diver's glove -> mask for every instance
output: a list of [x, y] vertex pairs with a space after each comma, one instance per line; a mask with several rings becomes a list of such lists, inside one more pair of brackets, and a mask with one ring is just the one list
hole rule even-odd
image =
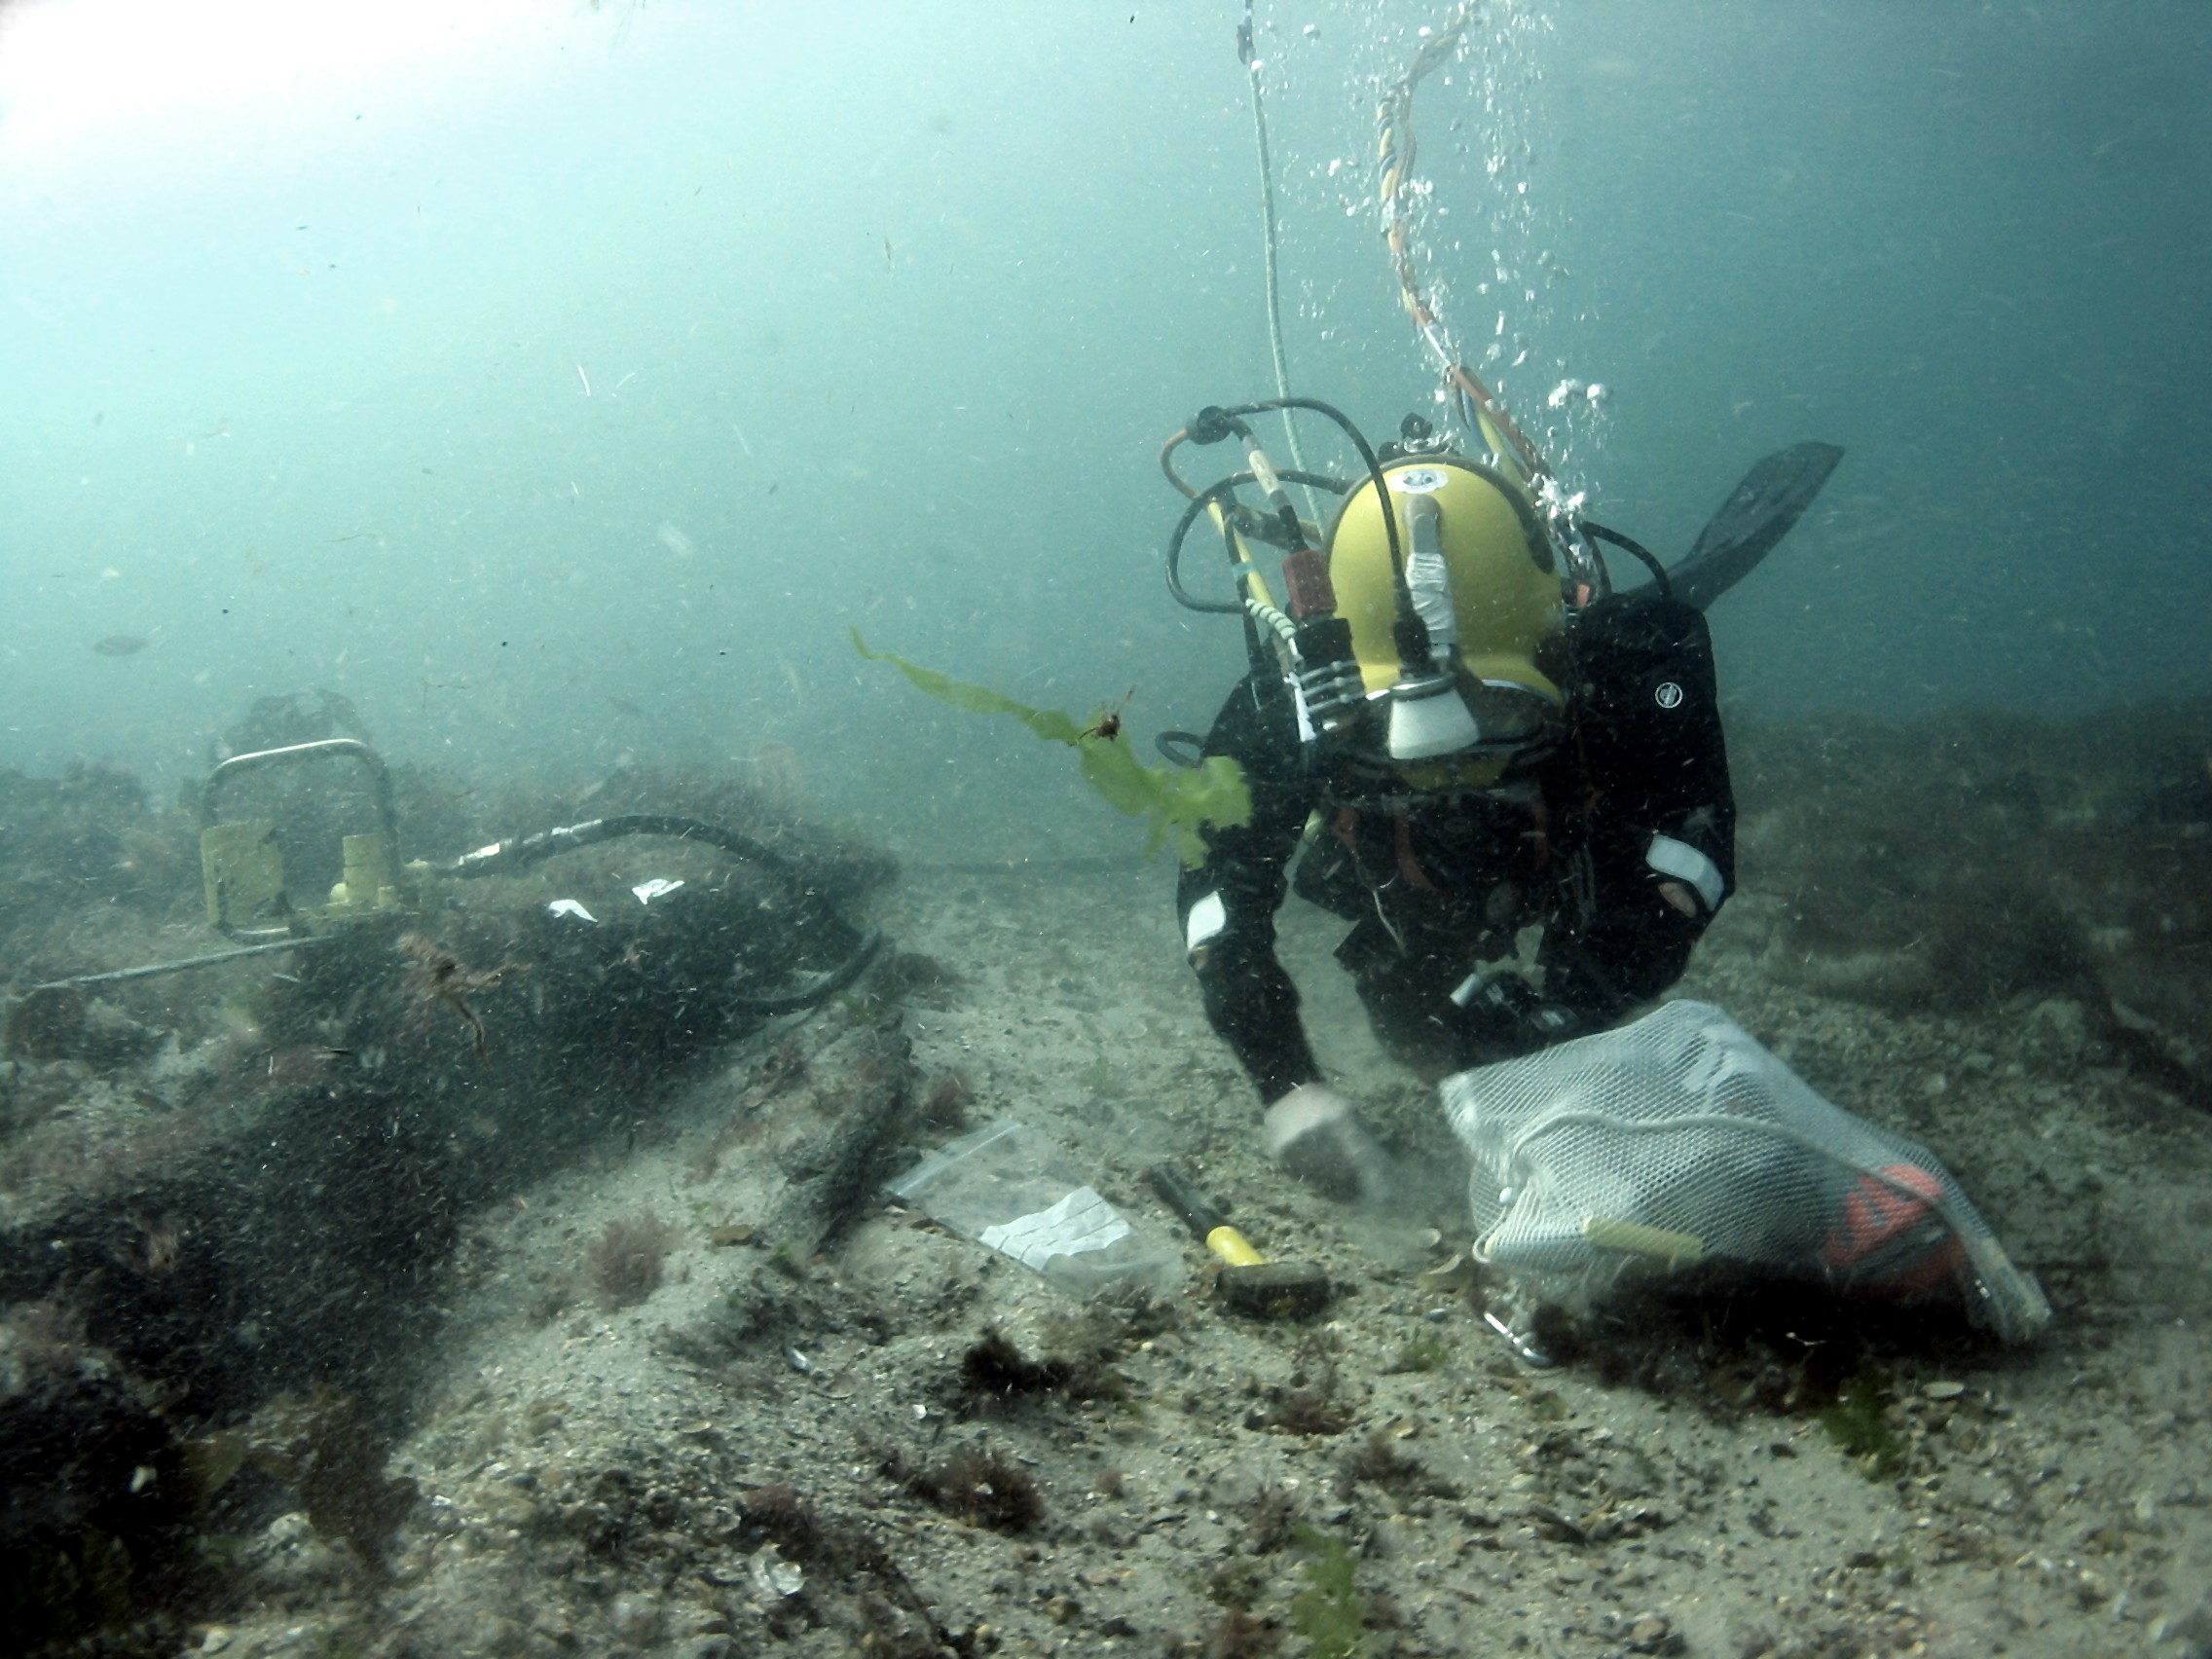
[[1310, 1083], [1297, 1086], [1268, 1108], [1263, 1123], [1264, 1143], [1271, 1157], [1288, 1172], [1332, 1197], [1376, 1204], [1386, 1200], [1391, 1183], [1388, 1155], [1361, 1124], [1348, 1099], [1323, 1084]]
[[1527, 1054], [1583, 1034], [1589, 1023], [1571, 1009], [1545, 999], [1518, 974], [1502, 973], [1489, 977], [1474, 974], [1454, 992], [1452, 1000], [1460, 1007], [1463, 1015], [1458, 1036], [1459, 1063], [1466, 1067], [1486, 1065]]

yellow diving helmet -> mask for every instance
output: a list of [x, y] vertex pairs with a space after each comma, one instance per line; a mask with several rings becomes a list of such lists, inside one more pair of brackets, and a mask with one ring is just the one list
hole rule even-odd
[[1507, 755], [1547, 731], [1565, 705], [1564, 695], [1536, 660], [1561, 640], [1566, 606], [1551, 545], [1526, 494], [1500, 474], [1456, 455], [1406, 458], [1383, 465], [1411, 606], [1426, 626], [1434, 656], [1430, 662], [1401, 662], [1398, 642], [1398, 591], [1389, 540], [1372, 481], [1351, 492], [1325, 539], [1329, 575], [1369, 700], [1389, 699], [1387, 745], [1390, 760], [1401, 764], [1481, 755], [1493, 758], [1484, 769], [1493, 779]]

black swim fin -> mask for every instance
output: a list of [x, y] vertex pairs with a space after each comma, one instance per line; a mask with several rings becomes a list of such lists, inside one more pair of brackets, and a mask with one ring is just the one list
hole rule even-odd
[[1758, 461], [1705, 528], [1687, 558], [1667, 572], [1675, 595], [1702, 612], [1751, 571], [1779, 543], [1808, 508], [1845, 454], [1841, 446], [1806, 441]]

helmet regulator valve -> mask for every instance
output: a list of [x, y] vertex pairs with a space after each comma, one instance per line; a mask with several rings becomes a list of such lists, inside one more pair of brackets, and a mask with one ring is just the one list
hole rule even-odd
[[1336, 734], [1354, 721], [1364, 710], [1364, 684], [1354, 653], [1349, 623], [1335, 613], [1337, 601], [1325, 557], [1315, 549], [1302, 548], [1283, 558], [1282, 570], [1290, 614], [1296, 619], [1294, 637], [1297, 663], [1295, 679], [1309, 717], [1318, 734]]
[[1282, 562], [1282, 571], [1291, 615], [1300, 620], [1333, 615], [1338, 606], [1325, 558], [1316, 550], [1304, 548], [1287, 555]]

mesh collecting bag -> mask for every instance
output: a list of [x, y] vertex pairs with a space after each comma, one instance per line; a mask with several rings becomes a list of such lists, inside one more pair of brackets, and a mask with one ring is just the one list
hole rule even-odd
[[1678, 1000], [1628, 1026], [1447, 1079], [1441, 1089], [1452, 1124], [1474, 1158], [1471, 1195], [1479, 1256], [1545, 1299], [1583, 1309], [1626, 1278], [1714, 1268], [1820, 1280], [1841, 1290], [1901, 1300], [1961, 1298], [1972, 1320], [2015, 1343], [2047, 1326], [2051, 1311], [2033, 1276], [2013, 1265], [1949, 1172], [1921, 1145], [1858, 1119], [1824, 1098], [1715, 1006]]

